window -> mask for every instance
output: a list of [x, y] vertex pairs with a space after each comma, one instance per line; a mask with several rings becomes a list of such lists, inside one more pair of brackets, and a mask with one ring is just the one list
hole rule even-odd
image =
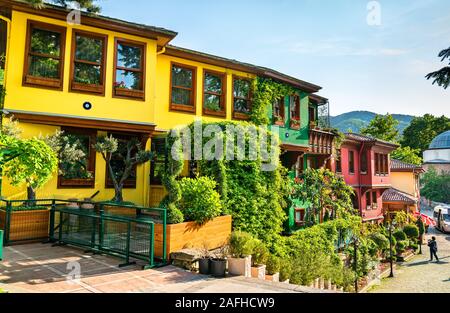
[[374, 209], [378, 208], [377, 197], [377, 193], [378, 192], [374, 191], [372, 193], [372, 206]]
[[372, 203], [371, 192], [369, 191], [367, 192], [366, 193], [366, 206], [368, 210], [371, 209], [372, 205]]
[[350, 174], [354, 174], [355, 172], [354, 155], [354, 151], [349, 151], [349, 172]]
[[385, 154], [375, 153], [375, 174], [379, 176], [382, 175], [388, 175], [389, 173], [389, 158], [387, 154]]
[[273, 112], [274, 124], [281, 126], [285, 126], [285, 114], [284, 97], [274, 101], [273, 108]]
[[115, 50], [114, 77], [114, 88], [113, 95], [117, 97], [130, 98], [145, 100], [145, 55], [146, 47], [145, 43], [141, 43], [120, 39], [116, 39]]
[[292, 95], [294, 96], [290, 96], [290, 127], [295, 129], [299, 129], [300, 127], [300, 97], [297, 95]]
[[24, 86], [33, 86], [50, 88], [62, 90], [63, 86], [63, 76], [66, 30], [65, 28], [33, 21], [28, 21], [27, 39], [23, 83]]
[[233, 76], [233, 118], [238, 119], [242, 119], [246, 120], [249, 119], [249, 115], [251, 110], [251, 83], [249, 79], [242, 78], [236, 77], [238, 76]]
[[[135, 135], [108, 133], [108, 137], [111, 135], [118, 140], [118, 148], [116, 152], [112, 154], [111, 161], [111, 165], [116, 179], [120, 179], [122, 177], [125, 166], [124, 158], [121, 156], [126, 155], [127, 149], [127, 144], [130, 140], [134, 138], [140, 140], [142, 140]], [[136, 182], [137, 176], [136, 167], [134, 167], [129, 177], [125, 180], [124, 185], [125, 188], [136, 188]], [[106, 188], [113, 188], [114, 186], [112, 180], [110, 176], [110, 172], [108, 168], [106, 168]], [[133, 157], [138, 150], [135, 148], [131, 150], [131, 154]]]
[[309, 110], [309, 118], [310, 124], [315, 124], [316, 120], [316, 110], [315, 108], [310, 106], [308, 110]]
[[95, 93], [104, 95], [105, 85], [105, 68], [107, 40], [107, 36], [90, 33], [74, 30], [72, 41], [71, 68], [71, 79], [70, 90], [73, 91]]
[[361, 173], [363, 174], [367, 174], [368, 162], [367, 156], [367, 152], [364, 152], [363, 150], [361, 157]]
[[296, 208], [295, 211], [295, 223], [299, 226], [304, 225], [305, 221], [305, 209], [301, 208]]
[[152, 138], [151, 150], [155, 156], [151, 161], [150, 180], [151, 184], [156, 185], [162, 185], [162, 177], [166, 170], [167, 166], [167, 161], [166, 138]]
[[180, 64], [172, 63], [171, 66], [171, 76], [170, 103], [170, 109], [195, 113], [195, 100], [196, 78], [196, 68]]
[[380, 161], [379, 154], [377, 153], [375, 153], [375, 174], [378, 175], [380, 174]]
[[204, 71], [203, 88], [203, 115], [211, 115], [225, 117], [226, 115], [225, 91], [226, 79], [226, 74], [222, 73], [206, 70]]
[[342, 169], [341, 154], [341, 150], [337, 150], [337, 151], [336, 155], [337, 153], [336, 162], [336, 173], [342, 173]]
[[93, 146], [95, 142], [96, 132], [95, 130], [72, 128], [67, 127], [62, 129], [63, 133], [63, 137], [68, 139], [63, 143], [68, 147], [73, 147], [84, 152], [84, 156], [78, 159], [77, 162], [61, 162], [59, 166], [60, 175], [58, 177], [58, 188], [94, 188], [95, 182], [95, 168], [96, 152]]
[[384, 170], [384, 174], [387, 175], [389, 174], [389, 157], [386, 153], [384, 156], [384, 163], [385, 165]]

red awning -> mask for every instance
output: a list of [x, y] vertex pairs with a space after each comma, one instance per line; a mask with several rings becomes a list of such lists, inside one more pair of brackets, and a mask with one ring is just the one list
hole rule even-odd
[[430, 226], [436, 226], [436, 222], [430, 217], [422, 213], [416, 212], [414, 214], [415, 217], [421, 217], [423, 222], [427, 225]]

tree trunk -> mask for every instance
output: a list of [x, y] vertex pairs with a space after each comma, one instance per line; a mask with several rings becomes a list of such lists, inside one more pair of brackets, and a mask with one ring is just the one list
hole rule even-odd
[[123, 193], [122, 195], [123, 186], [117, 186], [113, 189], [115, 189], [115, 195], [113, 201], [117, 203], [123, 203]]
[[28, 186], [27, 189], [27, 206], [31, 207], [36, 205], [36, 192], [34, 188], [30, 186]]

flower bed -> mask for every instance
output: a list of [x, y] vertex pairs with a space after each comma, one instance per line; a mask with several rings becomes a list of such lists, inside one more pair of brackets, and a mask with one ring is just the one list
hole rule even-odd
[[[170, 253], [181, 250], [185, 248], [202, 248], [206, 246], [209, 250], [218, 248], [224, 245], [227, 241], [231, 233], [232, 225], [232, 217], [230, 215], [217, 217], [203, 225], [200, 225], [194, 222], [187, 222], [176, 224], [169, 224], [166, 228], [166, 256], [168, 260], [170, 257]], [[163, 224], [155, 224], [155, 257], [162, 257], [163, 253]]]

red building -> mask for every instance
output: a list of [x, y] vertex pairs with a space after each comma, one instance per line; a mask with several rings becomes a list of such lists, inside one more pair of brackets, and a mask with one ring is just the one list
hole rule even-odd
[[397, 145], [387, 142], [358, 134], [348, 133], [338, 153], [339, 156], [335, 163], [336, 172], [344, 177], [345, 182], [354, 188], [355, 194], [353, 201], [354, 206], [360, 213], [364, 221], [377, 223], [383, 221], [383, 207], [382, 198], [383, 192], [391, 187], [390, 172], [390, 159], [389, 154], [398, 147]]

